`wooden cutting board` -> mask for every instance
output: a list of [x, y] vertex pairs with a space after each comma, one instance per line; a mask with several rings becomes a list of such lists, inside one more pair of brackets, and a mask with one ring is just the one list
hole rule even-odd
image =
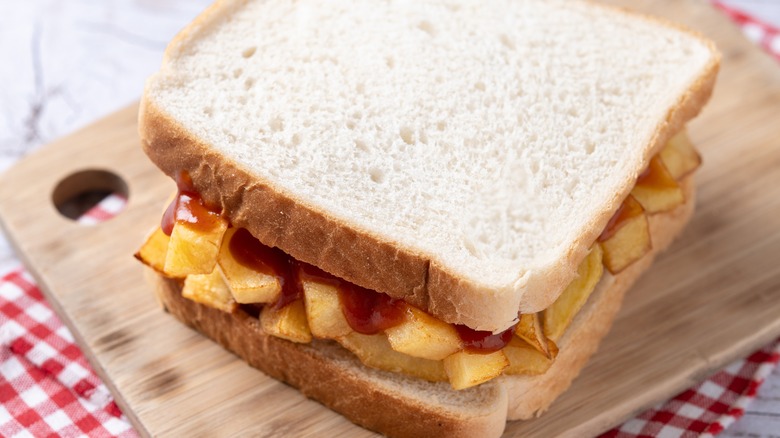
[[[136, 106], [129, 107], [32, 155], [2, 176], [0, 183], [0, 220], [21, 256], [139, 432], [159, 436], [236, 435], [289, 435], [368, 436], [367, 432], [288, 387], [264, 376], [160, 311], [142, 277], [142, 268], [131, 256], [150, 227], [158, 221], [164, 201], [175, 187], [142, 155], [136, 131]], [[704, 1], [613, 2], [662, 15], [697, 28], [717, 42], [724, 54], [722, 71], [712, 102], [690, 128], [691, 137], [701, 148], [705, 164], [699, 175], [698, 211], [686, 232], [630, 293], [610, 335], [569, 391], [539, 420], [508, 423], [506, 435], [580, 436], [598, 433], [697, 382], [715, 370], [780, 336], [780, 69]], [[106, 170], [120, 177], [129, 187], [129, 204], [118, 217], [96, 226], [82, 226], [59, 215], [51, 200], [69, 190], [115, 186], [118, 181], [91, 173], [74, 178], [53, 196], [58, 183], [72, 174], [88, 169]]]

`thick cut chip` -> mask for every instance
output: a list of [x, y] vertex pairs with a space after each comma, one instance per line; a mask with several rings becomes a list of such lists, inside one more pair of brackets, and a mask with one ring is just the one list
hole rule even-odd
[[509, 362], [503, 351], [500, 350], [489, 354], [471, 353], [467, 351], [462, 351], [455, 353], [444, 359], [444, 366], [451, 385], [453, 389], [458, 390], [474, 386], [492, 379], [501, 374], [505, 368], [509, 366]]
[[308, 322], [313, 336], [320, 338], [334, 339], [349, 334], [352, 330], [344, 316], [342, 309], [338, 291], [335, 286], [330, 285], [313, 281], [305, 280], [303, 284], [305, 304]]
[[231, 228], [226, 231], [218, 256], [218, 263], [227, 284], [236, 301], [243, 304], [262, 303], [271, 303], [277, 300], [282, 290], [281, 283], [277, 277], [256, 270], [239, 263], [232, 254], [230, 248], [230, 240], [237, 230], [236, 228]]
[[603, 275], [602, 248], [598, 245], [594, 245], [588, 255], [578, 267], [578, 276], [564, 291], [554, 303], [542, 312], [542, 319], [544, 334], [550, 339], [557, 342], [590, 296]]
[[638, 179], [636, 184], [631, 193], [634, 198], [640, 203], [646, 212], [651, 214], [663, 212], [671, 210], [684, 203], [685, 199], [683, 191], [677, 180], [674, 179], [660, 158], [656, 156], [652, 158], [646, 170]]
[[163, 273], [170, 238], [163, 232], [161, 228], [157, 228], [149, 235], [140, 249], [136, 252], [135, 257], [143, 263], [157, 271]]
[[393, 350], [384, 334], [368, 335], [353, 332], [348, 335], [339, 338], [338, 342], [353, 353], [367, 366], [387, 371], [406, 374], [430, 381], [447, 381], [447, 376], [442, 361], [435, 361], [413, 357]]
[[182, 296], [188, 299], [229, 313], [235, 310], [237, 306], [217, 269], [215, 269], [211, 274], [194, 274], [186, 277], [182, 291]]
[[701, 157], [693, 146], [684, 130], [673, 137], [659, 154], [660, 158], [673, 178], [678, 181], [700, 166], [701, 162]]
[[459, 335], [453, 326], [408, 305], [406, 311], [406, 318], [403, 323], [386, 330], [387, 337], [393, 349], [411, 356], [434, 360], [441, 360], [460, 350], [462, 346]]
[[309, 343], [312, 339], [312, 335], [307, 322], [304, 304], [302, 300], [296, 300], [279, 309], [272, 305], [268, 305], [264, 306], [261, 312], [260, 317], [261, 326], [264, 331], [274, 336], [298, 343]]
[[214, 221], [214, 226], [207, 229], [192, 226], [184, 222], [177, 222], [174, 226], [170, 238], [164, 268], [164, 274], [174, 277], [182, 277], [193, 274], [210, 274], [214, 269], [223, 236], [227, 228], [227, 222], [223, 219]]
[[609, 224], [599, 240], [602, 247], [604, 264], [612, 274], [617, 274], [646, 254], [652, 248], [651, 243], [648, 219], [641, 205], [633, 197], [629, 195]]
[[533, 314], [525, 314], [521, 315], [520, 319], [515, 329], [515, 334], [546, 356], [550, 358], [550, 351], [548, 347], [548, 342], [542, 328], [541, 319], [538, 312]]
[[509, 375], [525, 374], [528, 375], [539, 375], [544, 373], [549, 369], [558, 353], [558, 348], [554, 342], [549, 341], [548, 347], [551, 357], [547, 356], [534, 347], [516, 337], [502, 350], [509, 361], [509, 366], [504, 370], [504, 374]]

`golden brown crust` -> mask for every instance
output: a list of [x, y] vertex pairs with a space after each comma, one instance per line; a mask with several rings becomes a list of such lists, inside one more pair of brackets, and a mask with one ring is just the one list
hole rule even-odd
[[[293, 196], [220, 154], [191, 133], [154, 104], [150, 95], [144, 94], [139, 117], [139, 130], [145, 152], [168, 176], [175, 177], [182, 170], [189, 172], [197, 188], [207, 202], [223, 210], [235, 226], [246, 228], [264, 244], [280, 248], [297, 259], [319, 267], [341, 278], [404, 300], [447, 322], [467, 325], [473, 328], [492, 331], [504, 329], [516, 320], [518, 311], [525, 313], [536, 312], [550, 305], [572, 279], [591, 245], [634, 185], [634, 175], [640, 174], [642, 167], [628, 174], [624, 184], [615, 194], [601, 215], [593, 218], [586, 228], [572, 243], [564, 257], [500, 290], [486, 288], [475, 279], [463, 278], [431, 257], [340, 219]], [[710, 63], [658, 126], [651, 142], [642, 148], [644, 166], [655, 153], [698, 112], [710, 96], [718, 69], [719, 59], [714, 54]], [[234, 0], [223, 0], [212, 6], [174, 39], [166, 53], [166, 58], [176, 56], [191, 39], [201, 37], [214, 22], [242, 3]], [[716, 53], [712, 44], [700, 38]]]
[[693, 212], [695, 201], [693, 177], [689, 176], [683, 180], [682, 184], [687, 202], [670, 212], [649, 216], [653, 250], [649, 253], [617, 275], [611, 277], [607, 272], [583, 310], [578, 315], [561, 340], [559, 354], [550, 369], [542, 376], [515, 376], [502, 379], [509, 393], [509, 407], [508, 420], [528, 419], [537, 416], [547, 409], [554, 400], [569, 387], [587, 361], [597, 349], [601, 340], [609, 330], [621, 305], [623, 296], [644, 271], [648, 269], [657, 255], [667, 248], [688, 222]]

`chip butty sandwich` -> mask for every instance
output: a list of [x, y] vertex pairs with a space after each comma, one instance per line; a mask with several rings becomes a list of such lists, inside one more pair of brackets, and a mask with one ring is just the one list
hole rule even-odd
[[161, 70], [148, 80], [141, 104], [140, 132], [145, 153], [179, 185], [160, 223], [135, 255], [151, 269], [159, 299], [168, 312], [258, 368], [365, 427], [392, 436], [500, 436], [507, 420], [529, 419], [543, 412], [571, 383], [609, 329], [627, 289], [684, 227], [694, 206], [693, 174], [701, 161], [684, 128], [710, 97], [720, 58], [711, 42], [679, 27], [588, 2], [549, 0], [467, 1], [344, 1], [222, 0], [213, 5], [177, 36], [167, 49]]

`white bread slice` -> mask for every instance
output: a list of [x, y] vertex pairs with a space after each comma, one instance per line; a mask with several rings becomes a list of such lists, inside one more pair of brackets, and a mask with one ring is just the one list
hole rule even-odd
[[389, 436], [407, 437], [422, 436], [459, 437], [500, 436], [505, 426], [508, 400], [505, 388], [495, 383], [482, 385], [461, 391], [453, 391], [447, 382], [433, 383], [363, 366], [356, 357], [333, 341], [314, 340], [311, 344], [299, 344], [268, 335], [262, 331], [259, 320], [239, 311], [232, 315], [181, 297], [181, 285], [175, 280], [166, 278], [151, 269], [146, 269], [148, 276], [156, 286], [158, 299], [167, 311], [183, 322], [216, 341], [254, 367], [275, 378], [296, 387], [306, 396], [318, 401], [362, 426]]
[[401, 298], [443, 320], [485, 330], [503, 330], [516, 321], [518, 311], [533, 312], [547, 307], [573, 278], [579, 264], [654, 153], [698, 111], [710, 95], [719, 60], [711, 43], [689, 32], [647, 18], [585, 2], [553, 0], [479, 1], [255, 1], [221, 0], [190, 25], [169, 45], [161, 71], [148, 80], [141, 107], [140, 131], [146, 153], [169, 176], [187, 170], [206, 201], [222, 208], [236, 226], [247, 228], [264, 243], [357, 284]]
[[562, 338], [558, 356], [550, 369], [541, 376], [506, 376], [479, 386], [461, 391], [453, 391], [447, 383], [432, 383], [401, 375], [367, 368], [343, 348], [331, 342], [316, 341], [310, 345], [294, 343], [265, 334], [260, 327], [259, 321], [242, 312], [232, 315], [182, 298], [179, 284], [147, 269], [162, 305], [174, 316], [217, 342], [266, 374], [299, 388], [303, 394], [320, 402], [358, 424], [389, 436], [464, 437], [488, 437], [501, 435], [507, 420], [527, 419], [541, 413], [570, 385], [609, 329], [619, 308], [624, 294], [660, 251], [666, 248], [689, 220], [694, 206], [693, 177], [687, 177], [682, 184], [686, 195], [686, 203], [672, 212], [649, 216], [653, 250], [616, 276], [607, 274]]

